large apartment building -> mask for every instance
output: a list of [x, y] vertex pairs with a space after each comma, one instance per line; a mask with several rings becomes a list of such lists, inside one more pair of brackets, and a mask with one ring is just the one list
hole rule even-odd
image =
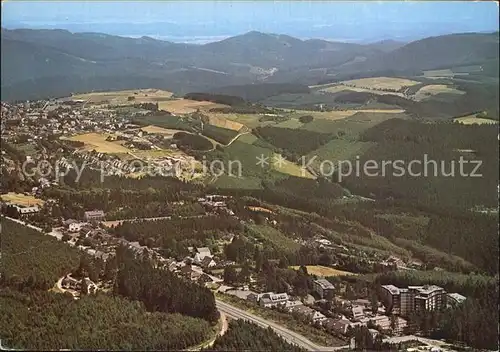
[[381, 295], [382, 301], [388, 311], [403, 316], [407, 316], [413, 312], [440, 310], [446, 306], [446, 293], [444, 289], [436, 285], [414, 286], [410, 286], [407, 288], [399, 288], [393, 285], [381, 285]]
[[328, 297], [327, 296], [330, 291], [331, 292], [333, 293], [335, 289], [334, 285], [325, 279], [318, 279], [313, 282], [313, 288], [316, 293], [322, 298]]

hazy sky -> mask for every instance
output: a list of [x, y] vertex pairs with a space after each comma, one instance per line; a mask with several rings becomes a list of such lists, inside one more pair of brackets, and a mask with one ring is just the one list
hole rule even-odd
[[[60, 28], [76, 31], [114, 32], [110, 34], [134, 35], [181, 36], [184, 32], [188, 36], [200, 36], [235, 35], [250, 30], [270, 31], [305, 37], [309, 36], [328, 37], [332, 36], [363, 40], [370, 36], [412, 36], [461, 32], [498, 30], [498, 5], [494, 2], [438, 2], [434, 1], [422, 2], [368, 1], [362, 2], [284, 1], [280, 2], [264, 1], [245, 2], [225, 1], [185, 1], [157, 2], [151, 1], [129, 2], [79, 2], [75, 1], [57, 2], [28, 2], [11, 0], [2, 4], [2, 26], [9, 28]], [[135, 33], [126, 33], [126, 27], [119, 24], [137, 24], [128, 28]], [[161, 22], [161, 26], [151, 27]]]

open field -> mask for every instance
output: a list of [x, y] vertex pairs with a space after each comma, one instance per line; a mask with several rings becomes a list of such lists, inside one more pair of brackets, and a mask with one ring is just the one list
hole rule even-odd
[[175, 114], [186, 114], [190, 113], [195, 112], [199, 109], [201, 111], [207, 111], [213, 108], [217, 108], [228, 107], [227, 105], [219, 104], [211, 102], [205, 101], [198, 101], [186, 99], [176, 99], [167, 101], [159, 102], [159, 109], [168, 111]]
[[[74, 100], [84, 100], [96, 104], [110, 104], [114, 105], [127, 104], [131, 105], [136, 103], [159, 102], [166, 100], [171, 99], [173, 94], [172, 92], [156, 89], [139, 89], [135, 90], [129, 90], [105, 92], [96, 92], [74, 95], [70, 98]], [[133, 100], [128, 100], [130, 97], [134, 97]]]
[[209, 119], [209, 124], [219, 127], [232, 130], [237, 131], [241, 130], [244, 126], [242, 123], [232, 120], [229, 119], [224, 116], [224, 114], [212, 113], [208, 113]]
[[169, 136], [173, 135], [178, 132], [182, 132], [182, 130], [172, 129], [168, 129], [152, 125], [148, 125], [150, 126], [142, 127], [141, 130], [147, 132], [147, 133], [156, 134], [168, 135]]
[[34, 197], [30, 195], [20, 194], [21, 193], [8, 192], [10, 193], [0, 195], [0, 198], [4, 201], [15, 205], [24, 206], [33, 206], [38, 205], [40, 206], [44, 204], [44, 201], [40, 199]]
[[[311, 115], [315, 119], [341, 120], [351, 117], [358, 113], [363, 113], [386, 114], [400, 114], [405, 112], [405, 110], [401, 109], [355, 109], [357, 110], [352, 109], [348, 110], [328, 111], [320, 112], [322, 111], [306, 111], [301, 110], [299, 115]], [[310, 123], [301, 126], [304, 128]], [[277, 126], [275, 127], [285, 127], [283, 126]]]
[[245, 134], [240, 136], [238, 139], [238, 141], [249, 144], [252, 144], [259, 138], [254, 135], [249, 133], [250, 134]]
[[343, 91], [347, 91], [362, 92], [375, 94], [382, 95], [386, 95], [388, 94], [395, 95], [403, 97], [403, 94], [398, 92], [385, 91], [358, 87], [344, 85], [341, 83], [337, 83], [334, 85], [330, 85], [332, 84], [325, 85], [325, 88], [321, 88], [321, 86], [317, 87], [320, 88], [320, 92], [324, 92], [331, 93], [331, 94], [338, 93]]
[[[314, 177], [308, 170], [304, 169], [300, 166], [290, 161], [286, 160], [280, 165], [276, 164], [278, 163], [273, 162], [272, 165], [273, 169], [282, 173], [287, 174], [293, 176], [307, 178], [314, 179]], [[276, 157], [280, 154], [275, 154], [275, 158]]]
[[366, 78], [344, 81], [340, 82], [344, 85], [376, 90], [381, 90], [385, 89], [398, 90], [402, 89], [403, 87], [407, 87], [415, 85], [420, 83], [420, 82], [407, 79], [390, 77], [374, 77], [372, 78]]
[[[352, 275], [358, 275], [355, 273], [349, 272], [336, 269], [329, 267], [321, 266], [319, 265], [309, 266], [310, 265], [306, 266], [308, 273], [313, 275], [325, 277], [330, 276]], [[297, 270], [301, 267], [298, 266], [291, 266], [292, 269]]]
[[499, 121], [485, 118], [479, 118], [478, 116], [477, 118], [475, 114], [463, 117], [456, 118], [452, 121], [467, 125], [476, 124], [498, 124]]
[[280, 231], [270, 226], [264, 225], [247, 225], [247, 232], [254, 237], [259, 240], [266, 242], [268, 241], [278, 248], [281, 248], [285, 250], [297, 250], [301, 247], [299, 243], [295, 242]]
[[299, 128], [304, 124], [297, 119], [293, 118], [279, 123], [275, 125], [275, 127], [288, 128], [294, 129], [297, 128]]
[[461, 95], [465, 94], [465, 92], [448, 86], [443, 84], [437, 85], [427, 85], [421, 88], [415, 93], [414, 98], [417, 101], [421, 101], [426, 99], [434, 95], [441, 94], [450, 94]]
[[408, 116], [403, 113], [387, 113], [387, 110], [383, 113], [377, 112], [370, 112], [360, 111], [355, 114], [339, 120], [316, 119], [313, 121], [304, 125], [301, 129], [323, 133], [332, 133], [340, 135], [341, 134], [348, 136], [356, 136], [363, 131], [380, 123], [386, 120], [394, 118], [405, 118]]
[[229, 114], [224, 114], [225, 118], [242, 124], [250, 128], [256, 128], [254, 127], [269, 125], [273, 123], [272, 121], [263, 122], [259, 121], [262, 115], [256, 114], [239, 114], [231, 113]]
[[332, 161], [336, 167], [338, 162], [345, 161], [354, 160], [356, 156], [361, 156], [370, 148], [376, 144], [373, 142], [351, 141], [343, 139], [333, 139], [324, 145], [308, 154], [307, 159], [308, 161], [316, 157], [311, 163], [311, 164], [316, 171], [319, 167], [322, 161]]
[[98, 152], [105, 153], [127, 153], [131, 151], [129, 149], [121, 145], [117, 142], [110, 141], [106, 141], [106, 138], [110, 135], [98, 133], [88, 133], [74, 136], [68, 138], [69, 140], [78, 141], [85, 143], [84, 149], [89, 151], [94, 149]]

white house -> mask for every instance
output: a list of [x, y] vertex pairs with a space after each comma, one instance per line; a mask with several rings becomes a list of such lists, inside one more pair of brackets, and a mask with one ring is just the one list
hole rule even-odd
[[82, 222], [76, 222], [74, 223], [70, 223], [68, 227], [68, 230], [71, 232], [79, 232], [81, 230], [83, 226], [87, 224], [88, 223]]
[[199, 247], [201, 248], [197, 248], [197, 253], [195, 254], [194, 261], [199, 264], [202, 262], [205, 257], [212, 257], [212, 255], [208, 247]]

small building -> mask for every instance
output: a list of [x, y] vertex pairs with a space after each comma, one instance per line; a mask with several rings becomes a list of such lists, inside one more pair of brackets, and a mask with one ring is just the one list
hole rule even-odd
[[38, 206], [32, 206], [24, 207], [16, 205], [14, 205], [14, 206], [19, 213], [19, 214], [24, 215], [34, 214], [39, 212], [39, 210], [40, 210]]
[[313, 311], [309, 316], [309, 319], [314, 323], [323, 321], [327, 319], [325, 315], [324, 316], [321, 312], [314, 310]]
[[84, 278], [82, 282], [83, 288], [85, 294], [95, 294], [97, 291], [97, 285], [88, 278]]
[[82, 222], [71, 222], [73, 223], [69, 223], [68, 227], [68, 231], [73, 232], [78, 232], [88, 223]]
[[196, 249], [196, 253], [194, 257], [194, 261], [199, 264], [202, 262], [205, 257], [212, 257], [212, 255], [209, 248], [207, 247], [201, 247]]
[[260, 305], [266, 308], [275, 307], [279, 305], [284, 305], [289, 299], [288, 294], [286, 293], [273, 293], [271, 292], [267, 293], [261, 294], [258, 300]]
[[458, 293], [448, 293], [446, 296], [446, 300], [447, 306], [456, 306], [462, 303], [466, 300], [466, 297]]
[[90, 211], [85, 211], [84, 216], [85, 220], [90, 221], [96, 221], [101, 220], [105, 217], [105, 213], [101, 210], [94, 210]]
[[358, 305], [354, 305], [350, 310], [350, 312], [352, 316], [353, 319], [356, 320], [360, 319], [364, 317], [364, 311], [362, 306]]
[[211, 268], [217, 265], [217, 264], [213, 258], [209, 256], [207, 256], [203, 258], [200, 264], [201, 267], [205, 269]]
[[325, 279], [318, 279], [313, 282], [313, 288], [316, 293], [322, 298], [328, 297], [327, 296], [330, 291], [333, 295], [335, 289], [334, 285], [327, 280]]

